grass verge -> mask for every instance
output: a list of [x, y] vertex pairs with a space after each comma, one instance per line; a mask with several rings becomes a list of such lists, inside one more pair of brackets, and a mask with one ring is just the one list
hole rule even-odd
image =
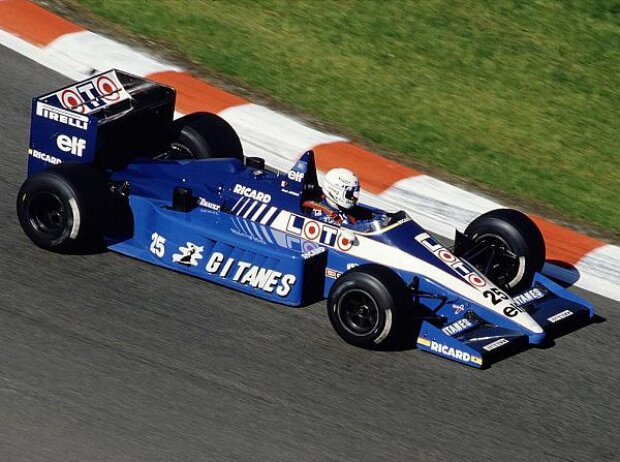
[[413, 159], [417, 164], [433, 166], [486, 187], [556, 210], [560, 215], [592, 223], [620, 238], [620, 129], [620, 4], [608, 0], [548, 2], [496, 1], [288, 1], [110, 0], [74, 0], [97, 15], [187, 56], [190, 60], [302, 110], [359, 138], [375, 143]]

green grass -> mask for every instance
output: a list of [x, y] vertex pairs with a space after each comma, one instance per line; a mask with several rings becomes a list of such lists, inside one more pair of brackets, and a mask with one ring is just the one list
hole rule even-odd
[[135, 33], [163, 43], [210, 70], [214, 70], [313, 115], [356, 136], [398, 152], [423, 165], [431, 165], [474, 182], [554, 209], [561, 215], [592, 223], [620, 237], [620, 128], [620, 2], [616, 1], [403, 1], [280, 1], [76, 0], [92, 12]]

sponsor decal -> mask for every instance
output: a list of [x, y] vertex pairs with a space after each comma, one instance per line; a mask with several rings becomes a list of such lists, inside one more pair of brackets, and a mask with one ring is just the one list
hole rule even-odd
[[456, 321], [442, 328], [443, 332], [448, 335], [453, 336], [462, 332], [470, 328], [474, 325], [471, 321], [465, 318]]
[[204, 246], [198, 246], [190, 242], [186, 242], [186, 246], [179, 246], [179, 253], [173, 254], [172, 258], [173, 262], [181, 264], [187, 266], [198, 266], [198, 262], [203, 258], [202, 253], [204, 250]]
[[435, 240], [427, 233], [421, 233], [415, 237], [416, 240], [452, 269], [471, 285], [477, 288], [482, 288], [488, 285], [487, 281], [470, 265], [457, 257], [451, 252]]
[[37, 102], [36, 109], [36, 115], [67, 125], [78, 128], [83, 130], [87, 130], [89, 121], [88, 117], [83, 115], [77, 114], [70, 111], [52, 106], [41, 102]]
[[165, 246], [166, 238], [156, 232], [151, 235], [151, 244], [149, 249], [151, 253], [160, 258], [164, 257], [165, 251]]
[[[507, 294], [498, 288], [494, 287], [467, 262], [458, 258], [451, 252], [435, 240], [427, 233], [423, 232], [416, 236], [415, 239], [453, 270], [472, 286], [482, 292], [484, 297], [490, 299], [492, 306], [508, 304], [511, 299]], [[525, 311], [522, 307], [510, 304], [503, 308], [504, 315], [511, 318], [516, 316]]]
[[424, 346], [429, 347], [431, 346], [431, 341], [427, 339], [422, 337], [418, 337], [417, 342], [418, 343]]
[[546, 290], [545, 292], [543, 288], [535, 287], [520, 294], [513, 297], [513, 300], [519, 305], [523, 306], [531, 303], [537, 300], [542, 299], [546, 294]]
[[302, 182], [308, 169], [307, 162], [303, 160], [298, 160], [292, 169], [288, 172], [287, 177], [290, 180], [298, 183]]
[[85, 81], [59, 91], [53, 94], [64, 108], [82, 114], [87, 114], [97, 109], [105, 107], [123, 100], [130, 99], [130, 95], [125, 91], [114, 70], [104, 74]]
[[[236, 235], [253, 241], [262, 244], [271, 244], [274, 240], [274, 231], [262, 225], [245, 221], [233, 216], [232, 221], [234, 226], [230, 228], [231, 232]], [[294, 244], [287, 245], [287, 242], [278, 243], [279, 246], [290, 248]]]
[[430, 347], [431, 351], [436, 352], [454, 359], [461, 361], [468, 362], [472, 362], [477, 364], [481, 364], [482, 362], [481, 358], [473, 356], [468, 353], [441, 343], [434, 341], [430, 341]]
[[56, 142], [57, 146], [61, 151], [66, 152], [78, 157], [82, 157], [84, 151], [86, 147], [86, 140], [75, 136], [70, 136], [62, 134], [57, 136]]
[[[320, 247], [318, 244], [308, 241], [301, 240], [297, 238], [291, 237], [287, 235], [284, 235], [291, 241], [296, 241], [300, 243], [301, 249], [304, 252], [310, 251]], [[287, 246], [287, 247], [292, 248], [291, 246]]]
[[326, 268], [325, 272], [325, 276], [329, 278], [336, 279], [338, 279], [341, 275], [342, 277], [342, 272], [340, 272], [330, 268]]
[[458, 314], [465, 310], [465, 308], [464, 304], [453, 304], [452, 307], [454, 310], [454, 314]]
[[281, 184], [281, 191], [286, 194], [298, 197], [302, 195], [301, 194], [300, 192], [292, 191], [286, 188], [288, 185], [288, 183], [284, 181], [282, 181]]
[[574, 314], [571, 310], [565, 310], [561, 312], [546, 319], [552, 323], [555, 323], [570, 316]]
[[233, 189], [233, 193], [261, 202], [265, 203], [269, 203], [271, 200], [271, 195], [242, 185], [240, 184], [236, 184]]
[[347, 263], [346, 268], [348, 270], [350, 270], [360, 265], [357, 263]]
[[339, 250], [346, 251], [350, 250], [353, 245], [352, 241], [345, 237], [338, 227], [300, 216], [291, 214], [288, 219], [286, 227], [286, 231], [290, 233], [301, 237], [307, 240], [331, 247], [339, 248]]
[[519, 313], [525, 312], [525, 310], [521, 307], [516, 306], [512, 305], [508, 305], [510, 306], [506, 306], [503, 310], [503, 313], [508, 317], [512, 318], [518, 316]]
[[200, 207], [208, 208], [208, 209], [216, 211], [219, 211], [221, 207], [217, 204], [213, 203], [202, 197], [198, 197], [197, 202]]
[[320, 247], [320, 246], [303, 253], [301, 255], [304, 260], [306, 260], [321, 254], [325, 252], [326, 251], [325, 247]]
[[213, 252], [210, 256], [205, 267], [207, 273], [230, 279], [241, 284], [260, 289], [268, 293], [276, 293], [279, 297], [284, 297], [288, 296], [297, 279], [295, 275], [291, 274], [284, 274], [278, 271], [266, 268], [243, 261], [235, 261], [233, 257], [226, 258], [221, 252]]
[[45, 153], [39, 151], [35, 149], [29, 149], [28, 152], [31, 156], [37, 159], [39, 159], [47, 163], [49, 163], [53, 165], [61, 164], [62, 163], [61, 159], [59, 159], [55, 157]]
[[292, 170], [288, 172], [287, 177], [289, 179], [296, 182], [302, 182], [304, 178], [305, 174], [304, 173], [299, 171]]
[[483, 293], [483, 296], [490, 299], [492, 304], [495, 305], [501, 304], [504, 301], [510, 300], [510, 298], [507, 294], [496, 287], [494, 287], [489, 290], [485, 290]]
[[501, 338], [497, 340], [484, 346], [483, 347], [484, 350], [489, 352], [490, 351], [494, 350], [510, 342], [508, 340], [504, 338]]

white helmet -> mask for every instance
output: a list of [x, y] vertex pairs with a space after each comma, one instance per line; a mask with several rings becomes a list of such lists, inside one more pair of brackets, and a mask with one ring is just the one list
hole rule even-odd
[[323, 183], [323, 192], [329, 204], [335, 208], [350, 209], [356, 205], [359, 199], [360, 185], [358, 178], [352, 171], [344, 168], [336, 168], [327, 172]]

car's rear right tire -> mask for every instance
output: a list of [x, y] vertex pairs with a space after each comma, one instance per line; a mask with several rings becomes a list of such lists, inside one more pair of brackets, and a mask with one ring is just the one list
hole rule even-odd
[[184, 116], [174, 121], [172, 128], [172, 139], [171, 146], [178, 154], [179, 158], [194, 159], [227, 158], [234, 158], [243, 162], [244, 158], [241, 142], [237, 134], [231, 125], [218, 115], [204, 112], [199, 112]]

